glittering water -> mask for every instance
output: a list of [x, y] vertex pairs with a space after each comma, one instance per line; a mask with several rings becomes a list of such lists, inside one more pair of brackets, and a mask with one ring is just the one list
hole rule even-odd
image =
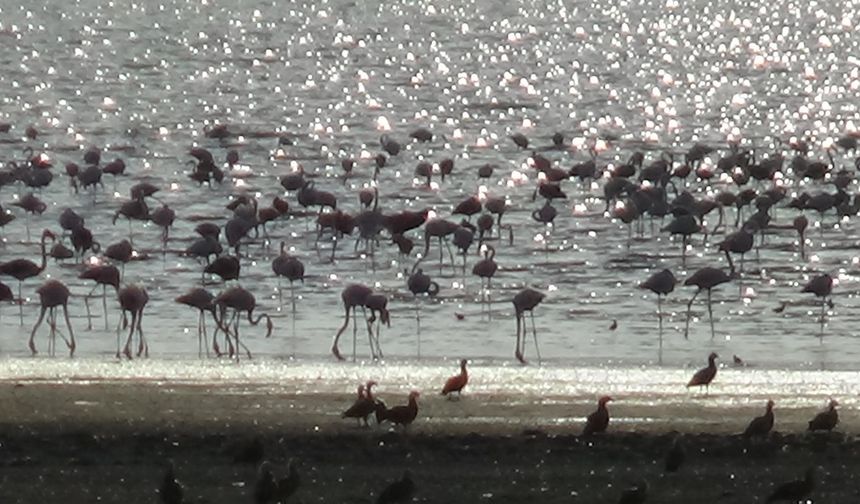
[[[489, 162], [497, 165], [485, 193], [508, 198], [515, 242], [496, 242], [499, 270], [492, 286], [492, 318], [482, 313], [478, 279], [447, 267], [440, 274], [435, 243], [423, 268], [443, 287], [438, 297], [421, 303], [421, 354], [431, 358], [468, 356], [504, 360], [512, 359], [514, 331], [511, 297], [526, 284], [549, 294], [535, 317], [543, 359], [561, 365], [699, 364], [710, 350], [767, 367], [852, 368], [860, 357], [853, 330], [856, 325], [856, 221], [810, 213], [809, 259], [802, 262], [793, 230], [774, 229], [757, 260], [748, 260], [742, 288], [736, 281], [714, 291], [717, 336], [711, 341], [705, 306], [696, 304], [689, 341], [683, 338], [684, 310], [692, 289], [680, 287], [668, 298], [662, 353], [658, 344], [655, 300], [635, 287], [656, 269], [671, 268], [680, 279], [700, 266], [725, 263], [712, 244], [695, 239], [682, 269], [678, 244], [657, 231], [627, 247], [627, 226], [604, 215], [603, 182], [564, 182], [567, 196], [551, 229], [531, 221], [536, 173], [507, 135], [522, 131], [537, 148], [550, 145], [553, 132], [564, 132], [569, 150], [543, 152], [565, 170], [597, 148], [600, 166], [622, 162], [637, 148], [653, 161], [664, 148], [681, 153], [698, 140], [722, 149], [728, 139], [789, 158], [792, 137], [810, 141], [812, 159], [825, 159], [823, 149], [857, 127], [858, 2], [576, 2], [293, 2], [83, 2], [17, 6], [0, 4], [0, 122], [13, 122], [12, 132], [0, 135], [0, 160], [21, 159], [25, 144], [46, 152], [55, 163], [55, 182], [40, 195], [50, 205], [44, 215], [30, 218], [32, 229], [57, 228], [57, 215], [68, 206], [81, 213], [103, 246], [128, 236], [126, 223], [110, 221], [132, 184], [146, 180], [161, 187], [160, 197], [178, 213], [165, 259], [161, 258], [158, 227], [132, 223], [138, 259], [125, 267], [126, 281], [146, 285], [151, 299], [143, 324], [154, 358], [197, 355], [196, 313], [172, 301], [200, 279], [200, 265], [178, 254], [193, 240], [193, 227], [202, 220], [225, 223], [229, 196], [248, 191], [266, 204], [282, 192], [277, 180], [298, 165], [316, 176], [316, 187], [337, 193], [341, 209], [358, 212], [357, 189], [368, 186], [381, 132], [407, 145], [382, 171], [378, 190], [385, 210], [433, 208], [444, 218], [460, 200], [478, 191], [476, 168]], [[400, 261], [393, 247], [384, 245], [373, 260], [354, 251], [352, 238], [341, 243], [334, 265], [327, 260], [330, 241], [324, 240], [318, 255], [308, 217], [296, 216], [271, 226], [271, 244], [256, 239], [242, 260], [242, 284], [253, 291], [262, 310], [275, 314], [275, 336], [264, 340], [262, 327], [243, 329], [243, 338], [256, 355], [327, 359], [332, 336], [341, 322], [340, 290], [351, 281], [367, 283], [391, 297], [392, 327], [382, 332], [385, 355], [401, 360], [416, 357], [415, 304], [401, 274], [416, 258]], [[107, 193], [71, 195], [61, 168], [93, 144], [106, 149], [102, 159], [124, 158], [129, 176], [105, 180]], [[111, 330], [86, 330], [82, 297], [92, 287], [76, 278], [80, 266], [50, 263], [45, 276], [67, 281], [73, 292], [71, 307], [80, 355], [113, 355], [116, 311], [110, 315]], [[281, 310], [270, 264], [282, 239], [307, 265], [296, 318]], [[207, 146], [221, 162], [228, 147], [239, 149], [242, 164], [222, 186], [200, 187], [186, 178], [191, 145]], [[37, 315], [34, 279], [27, 282], [26, 328], [19, 328], [14, 308], [3, 306], [1, 351], [26, 356], [25, 337]], [[799, 289], [818, 270], [838, 277], [823, 344], [818, 341], [818, 305]], [[38, 245], [26, 241], [24, 212], [11, 206], [18, 219], [3, 229], [2, 259], [36, 256]], [[436, 161], [455, 158], [455, 177], [427, 188], [412, 176], [418, 160]], [[797, 181], [789, 172], [780, 182], [792, 192], [833, 190], [831, 185]], [[203, 137], [204, 128], [222, 122], [238, 135], [224, 142]], [[735, 187], [725, 174], [690, 189], [710, 193]], [[408, 132], [426, 126], [437, 136], [430, 144], [408, 143]], [[27, 191], [15, 186], [0, 189], [0, 200], [6, 207]], [[774, 224], [788, 225], [796, 214], [782, 203], [774, 213]], [[356, 175], [343, 182], [340, 159], [357, 158]], [[23, 140], [24, 128], [31, 123], [42, 133], [35, 142]], [[852, 167], [851, 154], [835, 152], [837, 165]], [[341, 344], [343, 353], [352, 353], [350, 328]], [[359, 332], [359, 353], [367, 354], [364, 332]], [[294, 144], [279, 147], [276, 137], [284, 135]], [[789, 304], [781, 314], [772, 312], [783, 300]], [[44, 351], [44, 327], [36, 343]], [[474, 245], [466, 262], [478, 259]]]

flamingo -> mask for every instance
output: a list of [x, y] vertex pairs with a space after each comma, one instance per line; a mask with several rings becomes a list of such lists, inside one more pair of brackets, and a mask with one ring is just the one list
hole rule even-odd
[[[387, 308], [388, 300], [386, 296], [382, 294], [372, 294], [365, 300], [365, 308], [370, 309], [371, 315], [367, 320], [368, 330], [371, 336], [370, 341], [372, 353], [374, 354], [374, 359], [382, 359], [383, 355], [379, 341], [381, 325], [386, 324], [389, 328], [391, 325], [389, 312]], [[378, 321], [377, 327], [375, 336], [373, 333], [373, 324]], [[380, 317], [377, 320], [377, 311]], [[375, 344], [375, 352], [374, 349], [374, 342]]]
[[[118, 297], [122, 312], [121, 324], [123, 329], [129, 325], [129, 333], [126, 343], [122, 352], [128, 359], [132, 359], [131, 344], [135, 330], [137, 330], [139, 341], [137, 356], [143, 355], [148, 358], [148, 345], [145, 339], [142, 329], [142, 318], [144, 309], [149, 300], [148, 294], [144, 288], [136, 285], [129, 285], [119, 290]], [[117, 350], [116, 357], [120, 359], [120, 330], [118, 326], [117, 333]], [[131, 313], [131, 322], [129, 324], [126, 312]]]
[[539, 365], [541, 360], [534, 321], [533, 310], [545, 298], [544, 294], [530, 288], [526, 288], [519, 292], [513, 299], [517, 323], [516, 345], [515, 356], [520, 363], [525, 364], [528, 362], [524, 359], [525, 343], [527, 332], [525, 326], [524, 315], [527, 310], [531, 314], [533, 333]]
[[70, 321], [68, 313], [68, 299], [70, 294], [69, 290], [62, 282], [55, 280], [47, 280], [37, 291], [40, 298], [41, 308], [39, 317], [31, 332], [28, 345], [33, 355], [37, 354], [34, 340], [36, 332], [43, 321], [47, 311], [48, 314], [48, 321], [51, 331], [50, 330], [49, 351], [50, 355], [54, 356], [56, 335], [58, 331], [56, 325], [56, 308], [61, 306], [63, 309], [64, 316], [69, 332], [69, 337], [68, 341], [60, 332], [60, 334], [70, 351], [70, 357], [73, 357], [76, 346], [73, 330]]
[[108, 330], [106, 295], [106, 287], [110, 286], [114, 287], [116, 293], [119, 294], [120, 276], [120, 271], [114, 265], [97, 265], [89, 268], [79, 275], [80, 279], [94, 280], [96, 284], [93, 288], [84, 298], [87, 311], [88, 325], [88, 329], [92, 329], [92, 319], [88, 301], [97, 288], [101, 285], [103, 289], [103, 297], [102, 295], [105, 326], [105, 330]]
[[413, 267], [412, 271], [407, 280], [407, 287], [413, 295], [415, 300], [417, 329], [416, 333], [418, 338], [418, 356], [420, 359], [421, 351], [421, 344], [420, 335], [421, 331], [420, 316], [420, 303], [418, 299], [418, 294], [426, 294], [432, 297], [436, 296], [439, 291], [439, 284], [432, 280], [428, 275], [424, 274], [422, 269], [417, 267], [419, 263], [416, 263]]
[[[199, 311], [198, 324], [198, 356], [202, 357], [204, 347], [208, 357], [208, 341], [205, 323], [205, 313], [208, 312], [215, 318], [214, 296], [203, 288], [192, 288], [187, 293], [175, 298], [175, 302], [195, 308]], [[216, 335], [213, 333], [213, 345], [217, 356], [221, 355], [217, 345]]]
[[[482, 307], [486, 304], [489, 318], [491, 319], [490, 300], [490, 295], [491, 281], [497, 270], [498, 266], [494, 259], [496, 252], [494, 248], [490, 245], [482, 245], [484, 258], [476, 263], [473, 267], [472, 273], [481, 278], [481, 297]], [[484, 288], [484, 282], [486, 282], [486, 288]]]
[[[367, 318], [366, 313], [366, 306], [368, 297], [372, 295], [372, 290], [364, 285], [358, 284], [351, 284], [344, 288], [341, 295], [345, 310], [345, 315], [344, 322], [337, 332], [334, 338], [331, 350], [334, 356], [340, 361], [346, 360], [339, 351], [338, 346], [339, 338], [348, 325], [349, 321], [350, 311], [353, 315], [353, 326], [354, 330], [353, 347], [353, 362], [356, 358], [357, 332], [356, 310], [360, 307], [363, 311], [365, 319]], [[375, 359], [376, 357], [375, 351], [372, 344], [372, 335], [368, 335], [371, 342], [371, 351]]]
[[42, 260], [40, 266], [27, 259], [16, 259], [6, 262], [0, 264], [0, 275], [10, 276], [18, 280], [18, 296], [20, 323], [23, 327], [23, 299], [21, 294], [22, 282], [26, 279], [40, 275], [45, 269], [47, 265], [47, 258], [46, 239], [55, 240], [55, 236], [50, 230], [46, 229], [42, 232], [40, 244]]
[[731, 277], [720, 269], [709, 267], [705, 267], [698, 270], [692, 275], [685, 280], [684, 285], [687, 286], [693, 285], [697, 287], [697, 291], [687, 304], [687, 318], [685, 328], [685, 339], [689, 338], [688, 337], [691, 307], [695, 299], [702, 290], [707, 290], [707, 300], [709, 317], [711, 328], [712, 340], [714, 337], [714, 326], [712, 310], [711, 291], [716, 286], [730, 281]]
[[662, 316], [662, 297], [671, 293], [678, 281], [669, 269], [665, 269], [652, 275], [644, 282], [640, 284], [640, 288], [649, 290], [658, 295], [658, 329], [659, 347], [661, 351], [661, 362], [662, 360], [663, 333]]
[[812, 278], [801, 291], [803, 293], [812, 293], [817, 297], [821, 298], [821, 305], [820, 328], [819, 339], [823, 344], [823, 331], [825, 322], [826, 310], [829, 297], [832, 305], [832, 295], [833, 279], [830, 275], [825, 273]]
[[[240, 340], [239, 333], [239, 317], [242, 312], [247, 313], [247, 317], [250, 324], [256, 326], [265, 317], [267, 324], [266, 338], [270, 337], [273, 329], [272, 321], [268, 314], [262, 313], [254, 320], [253, 312], [256, 308], [256, 301], [254, 295], [240, 286], [235, 286], [223, 292], [216, 297], [213, 302], [219, 314], [215, 318], [220, 329], [226, 334], [231, 356], [233, 355], [233, 345], [230, 339], [230, 325], [233, 324], [233, 337], [236, 343], [235, 352], [236, 361], [239, 362], [240, 349], [245, 348], [248, 358], [252, 358], [250, 351]], [[227, 325], [224, 325], [227, 308], [233, 309], [234, 313]]]

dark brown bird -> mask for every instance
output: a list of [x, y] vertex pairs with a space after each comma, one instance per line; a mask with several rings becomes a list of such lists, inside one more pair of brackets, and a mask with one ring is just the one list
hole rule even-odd
[[442, 389], [441, 394], [449, 397], [449, 399], [453, 397], [453, 392], [457, 392], [457, 398], [460, 398], [462, 390], [468, 383], [468, 375], [466, 367], [468, 362], [467, 359], [461, 359], [460, 364], [460, 374], [450, 377], [445, 383]]
[[410, 502], [412, 501], [416, 490], [416, 486], [411, 477], [411, 473], [407, 469], [400, 479], [388, 485], [379, 495], [375, 504], [397, 504]]
[[296, 460], [290, 459], [287, 465], [287, 476], [278, 480], [277, 485], [277, 502], [285, 504], [290, 497], [297, 491], [301, 483], [300, 477], [296, 468], [297, 464]]
[[815, 474], [814, 468], [809, 468], [805, 474], [804, 479], [791, 481], [778, 486], [768, 498], [766, 502], [768, 503], [781, 501], [794, 502], [800, 501], [809, 496], [815, 488], [814, 478]]
[[712, 309], [711, 290], [718, 285], [731, 281], [731, 277], [720, 269], [709, 267], [705, 267], [698, 270], [685, 280], [684, 285], [687, 286], [693, 285], [697, 287], [697, 291], [687, 304], [687, 318], [685, 328], [685, 339], [688, 338], [689, 326], [692, 304], [699, 293], [703, 290], [707, 290], [707, 302], [712, 338], [713, 339], [715, 335]]
[[515, 356], [520, 363], [525, 364], [528, 362], [524, 359], [525, 344], [527, 333], [524, 317], [526, 310], [531, 314], [533, 333], [539, 365], [541, 361], [533, 314], [533, 309], [539, 305], [545, 297], [545, 295], [533, 289], [527, 288], [519, 292], [512, 300], [515, 310], [517, 325], [516, 343]]
[[416, 419], [418, 412], [418, 405], [417, 400], [420, 395], [418, 391], [412, 391], [409, 395], [407, 405], [401, 405], [390, 408], [386, 408], [381, 416], [381, 419], [403, 427], [405, 429]]
[[666, 472], [671, 473], [678, 471], [685, 461], [686, 453], [682, 442], [680, 436], [676, 436], [673, 441], [672, 445], [666, 455], [664, 468]]
[[183, 488], [180, 482], [176, 479], [174, 466], [173, 462], [169, 462], [159, 490], [159, 495], [160, 499], [163, 504], [182, 504], [184, 492]]
[[706, 394], [709, 389], [709, 386], [717, 374], [717, 367], [715, 361], [718, 357], [718, 354], [711, 352], [708, 358], [708, 366], [696, 372], [686, 386], [687, 388], [695, 386], [706, 386]]
[[750, 422], [743, 434], [744, 438], [766, 437], [772, 429], [774, 424], [774, 418], [773, 409], [774, 403], [772, 400], [768, 400], [766, 408], [766, 412], [762, 416], [756, 417]]
[[277, 496], [277, 483], [272, 472], [268, 461], [264, 461], [260, 465], [254, 487], [253, 495], [255, 504], [273, 504]]
[[358, 397], [351, 407], [346, 410], [342, 413], [341, 418], [353, 418], [357, 420], [360, 425], [369, 426], [368, 418], [376, 412], [376, 404], [372, 397], [365, 393], [377, 382], [371, 381], [364, 385], [360, 385], [358, 389]]
[[839, 404], [836, 400], [831, 399], [828, 405], [828, 409], [825, 411], [817, 414], [808, 424], [808, 431], [831, 431], [835, 428], [839, 421], [838, 412], [836, 408]]
[[39, 317], [31, 332], [28, 345], [33, 355], [37, 354], [34, 340], [36, 332], [43, 321], [47, 311], [48, 314], [50, 328], [49, 354], [54, 355], [56, 343], [55, 342], [57, 332], [56, 325], [56, 307], [62, 307], [69, 334], [68, 340], [60, 333], [70, 352], [70, 358], [74, 355], [76, 346], [74, 334], [70, 321], [68, 313], [68, 300], [70, 293], [69, 289], [61, 282], [53, 279], [44, 283], [37, 291], [40, 299], [41, 309]]
[[619, 500], [619, 504], [644, 504], [647, 500], [647, 495], [648, 486], [647, 482], [643, 480], [642, 482], [624, 491]]
[[582, 435], [585, 436], [589, 436], [596, 433], [601, 433], [605, 432], [609, 424], [610, 418], [607, 406], [608, 401], [609, 402], [613, 400], [610, 396], [604, 396], [599, 399], [597, 410], [587, 416], [586, 423]]

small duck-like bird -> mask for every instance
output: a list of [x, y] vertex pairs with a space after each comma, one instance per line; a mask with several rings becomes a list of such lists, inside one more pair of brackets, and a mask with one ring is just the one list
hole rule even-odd
[[808, 431], [831, 431], [835, 428], [839, 421], [837, 407], [839, 403], [835, 400], [831, 398], [827, 410], [816, 415], [808, 424]]
[[450, 377], [445, 383], [441, 392], [442, 395], [448, 396], [449, 399], [453, 397], [452, 393], [456, 391], [458, 399], [460, 397], [462, 390], [468, 383], [467, 362], [466, 358], [460, 361], [460, 374]]
[[773, 427], [774, 423], [774, 416], [773, 411], [774, 401], [768, 400], [766, 407], [766, 411], [763, 416], [756, 417], [750, 422], [743, 434], [743, 438], [765, 437], [769, 434]]
[[814, 468], [809, 468], [806, 472], [804, 479], [791, 481], [783, 484], [776, 488], [766, 501], [768, 503], [783, 501], [792, 502], [797, 502], [809, 496], [814, 489]]
[[375, 504], [393, 504], [410, 502], [415, 494], [416, 486], [411, 477], [411, 473], [406, 469], [400, 479], [388, 485], [379, 495]]
[[609, 396], [604, 396], [599, 399], [597, 410], [590, 414], [587, 418], [586, 424], [583, 431], [583, 436], [588, 436], [597, 433], [605, 432], [608, 426], [610, 418], [606, 404], [614, 399]]

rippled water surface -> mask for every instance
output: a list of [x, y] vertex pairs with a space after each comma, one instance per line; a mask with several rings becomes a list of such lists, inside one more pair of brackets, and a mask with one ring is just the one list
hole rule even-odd
[[[655, 297], [636, 287], [654, 271], [669, 267], [681, 279], [704, 265], [726, 265], [715, 245], [723, 236], [695, 237], [682, 267], [680, 244], [646, 220], [644, 236], [628, 245], [627, 226], [605, 213], [602, 187], [609, 174], [594, 182], [563, 181], [567, 201], [553, 203], [559, 212], [552, 228], [536, 223], [530, 215], [544, 203], [532, 197], [538, 178], [528, 156], [508, 138], [519, 131], [561, 169], [589, 159], [589, 148], [598, 150], [598, 166], [618, 165], [639, 149], [653, 162], [664, 149], [680, 155], [697, 141], [719, 148], [704, 164], [713, 168], [731, 139], [765, 157], [780, 153], [791, 159], [790, 142], [806, 139], [812, 159], [822, 159], [835, 140], [856, 131], [860, 71], [857, 2], [675, 2], [341, 2], [97, 2], [0, 3], [0, 121], [13, 124], [10, 133], [0, 133], [0, 159], [21, 161], [25, 145], [46, 153], [54, 163], [54, 182], [40, 193], [49, 206], [42, 216], [30, 216], [11, 204], [28, 191], [19, 185], [1, 187], [0, 202], [18, 217], [3, 229], [2, 260], [37, 256], [39, 229], [59, 230], [56, 217], [68, 206], [81, 213], [103, 247], [129, 235], [127, 223], [111, 219], [133, 184], [146, 180], [161, 188], [157, 195], [178, 213], [163, 260], [157, 226], [131, 223], [138, 259], [125, 266], [125, 282], [145, 285], [151, 298], [143, 323], [154, 358], [197, 355], [196, 313], [172, 300], [200, 281], [200, 264], [180, 254], [196, 236], [192, 228], [203, 220], [224, 224], [230, 198], [242, 192], [257, 196], [264, 207], [277, 195], [288, 198], [296, 213], [269, 226], [270, 239], [254, 238], [243, 250], [241, 284], [256, 294], [258, 310], [272, 313], [276, 331], [266, 340], [263, 327], [242, 327], [244, 341], [256, 355], [328, 359], [332, 337], [342, 321], [341, 288], [357, 281], [388, 294], [393, 324], [381, 332], [385, 356], [401, 360], [417, 357], [416, 306], [402, 273], [417, 257], [401, 258], [385, 236], [373, 258], [355, 251], [353, 237], [340, 242], [334, 263], [329, 261], [330, 238], [315, 247], [313, 221], [277, 181], [300, 165], [321, 189], [336, 193], [341, 210], [359, 212], [358, 190], [369, 186], [381, 134], [386, 133], [406, 146], [381, 172], [378, 187], [383, 211], [430, 208], [447, 219], [456, 203], [475, 193], [507, 197], [514, 241], [494, 240], [499, 267], [491, 288], [491, 318], [481, 309], [479, 279], [451, 267], [447, 252], [440, 272], [436, 242], [422, 266], [442, 287], [437, 298], [421, 300], [421, 357], [512, 360], [515, 327], [511, 297], [526, 285], [548, 294], [534, 314], [543, 358], [561, 365], [697, 364], [711, 351], [766, 367], [854, 368], [860, 357], [856, 336], [857, 220], [809, 212], [808, 258], [802, 261], [787, 199], [776, 206], [765, 246], [746, 260], [744, 277], [714, 290], [716, 337], [711, 339], [705, 304], [695, 303], [689, 340], [683, 337], [686, 304], [694, 288], [679, 286], [667, 300], [663, 349], [659, 351]], [[70, 310], [81, 356], [114, 355], [117, 314], [112, 300], [109, 331], [98, 318], [88, 331], [83, 298], [92, 286], [76, 277], [82, 266], [51, 261], [43, 277], [60, 278], [72, 289]], [[128, 165], [126, 177], [105, 176], [106, 192], [72, 194], [62, 168], [92, 145], [104, 148], [103, 161], [121, 157]], [[307, 279], [298, 287], [297, 317], [279, 308], [278, 283], [269, 266], [282, 239], [305, 264]], [[0, 352], [27, 356], [26, 339], [38, 314], [37, 279], [25, 281], [25, 327], [20, 327], [15, 307], [2, 306]], [[190, 146], [207, 147], [221, 163], [229, 147], [237, 149], [242, 159], [221, 185], [201, 187], [187, 178]], [[818, 303], [799, 289], [817, 272], [830, 272], [837, 280], [822, 343], [818, 338]], [[427, 186], [412, 175], [419, 160], [437, 161], [455, 158], [454, 176]], [[793, 193], [835, 191], [830, 183], [798, 180], [787, 166], [780, 183]], [[727, 173], [705, 183], [687, 180], [696, 197], [737, 188]], [[204, 137], [205, 128], [225, 123], [233, 136], [223, 141]], [[430, 143], [412, 142], [408, 134], [422, 126], [436, 135]], [[853, 152], [833, 151], [837, 168], [853, 169]], [[357, 159], [354, 176], [344, 179], [340, 160]], [[477, 167], [496, 164], [492, 178], [478, 182]], [[565, 134], [564, 149], [547, 149], [555, 132]], [[357, 344], [360, 359], [368, 354], [363, 327]], [[351, 327], [341, 343], [343, 353], [352, 354]], [[28, 124], [41, 132], [34, 142], [23, 137]], [[475, 244], [466, 259], [468, 273], [479, 255]], [[36, 343], [44, 351], [47, 327], [42, 327]], [[536, 359], [531, 339], [526, 357]]]

